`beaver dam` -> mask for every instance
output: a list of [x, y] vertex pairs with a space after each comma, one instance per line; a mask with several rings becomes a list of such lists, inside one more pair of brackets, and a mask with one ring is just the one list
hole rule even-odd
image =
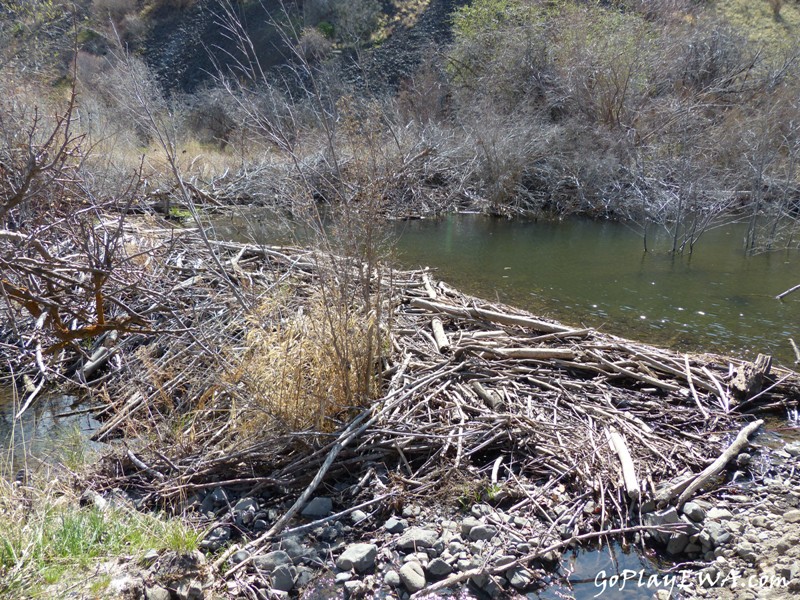
[[[683, 354], [639, 344], [591, 329], [576, 329], [465, 295], [423, 271], [400, 272], [325, 252], [209, 240], [197, 229], [176, 230], [145, 221], [120, 228], [120, 268], [89, 295], [83, 312], [20, 282], [4, 281], [8, 318], [2, 324], [0, 351], [21, 388], [20, 414], [36, 401], [44, 387], [80, 391], [102, 424], [92, 436], [108, 445], [105, 457], [79, 484], [98, 504], [112, 503], [179, 515], [204, 531], [201, 547], [211, 552], [191, 596], [178, 580], [154, 568], [142, 576], [145, 587], [161, 586], [179, 597], [200, 597], [214, 590], [229, 597], [266, 598], [269, 589], [302, 594], [327, 573], [341, 594], [408, 593], [415, 597], [468, 584], [475, 593], [491, 596], [540, 588], [565, 548], [621, 540], [705, 567], [725, 540], [697, 515], [711, 507], [736, 470], [755, 485], [767, 475], [749, 466], [748, 439], [764, 424], [760, 416], [798, 408], [800, 377], [761, 356], [753, 364], [722, 356]], [[83, 282], [92, 270], [73, 261], [78, 252], [65, 244], [31, 250], [58, 260], [58, 269], [28, 272], [49, 281]]]

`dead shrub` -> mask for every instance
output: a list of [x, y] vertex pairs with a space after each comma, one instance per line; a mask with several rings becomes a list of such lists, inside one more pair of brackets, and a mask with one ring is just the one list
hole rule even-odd
[[241, 358], [239, 370], [228, 376], [228, 383], [244, 385], [248, 400], [242, 411], [242, 425], [252, 433], [266, 427], [287, 430], [315, 429], [319, 431], [332, 431], [351, 409], [366, 405], [374, 398], [377, 382], [375, 372], [377, 323], [374, 314], [366, 314], [347, 304], [347, 298], [330, 298], [318, 290], [307, 300], [299, 302], [293, 297], [299, 288], [287, 283], [282, 293], [265, 301], [251, 316], [251, 326], [246, 336], [246, 351]]

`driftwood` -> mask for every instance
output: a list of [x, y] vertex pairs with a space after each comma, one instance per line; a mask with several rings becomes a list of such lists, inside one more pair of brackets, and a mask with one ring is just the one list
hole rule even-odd
[[683, 479], [660, 492], [657, 496], [657, 500], [662, 507], [678, 495], [676, 505], [680, 508], [700, 489], [706, 485], [724, 469], [728, 462], [737, 456], [749, 442], [749, 438], [765, 421], [757, 420], [743, 428], [731, 444], [714, 462], [701, 472], [694, 476]]
[[624, 439], [613, 427], [608, 433], [611, 445], [620, 460], [625, 488], [628, 496], [632, 500], [640, 500], [640, 487], [635, 472], [634, 464]]
[[432, 332], [437, 346], [437, 350], [441, 353], [447, 352], [450, 348], [450, 343], [445, 332], [441, 319], [433, 318], [431, 324]]
[[798, 284], [777, 295], [775, 299], [781, 300], [785, 297], [794, 292], [798, 290], [800, 290], [800, 284]]

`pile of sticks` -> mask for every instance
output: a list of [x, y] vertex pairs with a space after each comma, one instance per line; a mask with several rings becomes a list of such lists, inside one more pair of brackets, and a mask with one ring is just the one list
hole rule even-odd
[[146, 238], [151, 249], [142, 258], [137, 288], [120, 288], [115, 298], [140, 319], [136, 332], [124, 331], [85, 352], [95, 378], [80, 384], [93, 393], [103, 424], [93, 435], [102, 442], [124, 433], [132, 441], [144, 431], [149, 435], [115, 455], [94, 483], [98, 490], [120, 487], [137, 490], [145, 506], [177, 506], [189, 496], [221, 485], [235, 493], [275, 498], [276, 506], [293, 497], [295, 502], [261, 539], [278, 536], [318, 486], [334, 480], [350, 482], [348, 506], [387, 504], [399, 496], [450, 499], [463, 493], [459, 483], [468, 480], [492, 500], [551, 522], [556, 505], [572, 514], [561, 535], [575, 535], [632, 523], [633, 511], [649, 500], [675, 501], [710, 486], [712, 475], [703, 475], [725, 450], [753, 412], [795, 408], [800, 397], [800, 377], [760, 359], [754, 363], [708, 355], [689, 355], [639, 344], [590, 329], [568, 327], [503, 306], [488, 304], [432, 279], [427, 271], [375, 273], [372, 285], [386, 289], [386, 350], [375, 370], [381, 392], [369, 407], [343, 411], [337, 432], [279, 430], [241, 434], [234, 416], [245, 392], [225, 382], [222, 374], [236, 369], [245, 349], [255, 306], [291, 279], [293, 297], [284, 299], [286, 315], [298, 312], [319, 282], [321, 255], [312, 251], [212, 241], [195, 230], [126, 228], [126, 239]]

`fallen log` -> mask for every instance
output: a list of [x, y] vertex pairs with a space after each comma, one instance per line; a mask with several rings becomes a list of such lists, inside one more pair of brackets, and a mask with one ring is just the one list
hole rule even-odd
[[[676, 505], [680, 509], [694, 494], [722, 471], [730, 460], [734, 459], [748, 443], [748, 439], [765, 421], [757, 420], [741, 430], [732, 444], [709, 466], [696, 476], [680, 483], [677, 491], [673, 488], [671, 497], [662, 497], [658, 499], [668, 502], [680, 492]], [[679, 488], [685, 488], [681, 492]]]

